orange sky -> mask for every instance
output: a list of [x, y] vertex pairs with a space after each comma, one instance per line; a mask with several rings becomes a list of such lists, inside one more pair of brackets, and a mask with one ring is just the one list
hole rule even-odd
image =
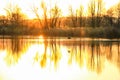
[[[31, 7], [35, 5], [36, 6], [40, 6], [40, 1], [42, 0], [0, 0], [0, 12], [1, 16], [3, 14], [5, 14], [5, 10], [2, 8], [5, 8], [8, 3], [15, 4], [13, 5], [18, 4], [22, 10], [22, 12], [26, 14], [29, 18], [34, 18], [35, 16], [33, 12], [31, 11]], [[62, 15], [68, 15], [69, 13], [68, 9], [69, 5], [72, 5], [73, 8], [76, 9], [79, 7], [80, 3], [84, 6], [84, 11], [88, 10], [87, 9], [87, 7], [89, 0], [43, 0], [47, 3], [46, 4], [48, 7], [49, 8], [51, 2], [52, 5], [56, 3], [57, 3], [57, 4], [60, 8], [62, 11]], [[117, 3], [118, 3], [119, 0], [103, 0], [105, 4], [105, 8], [107, 9], [111, 6]]]

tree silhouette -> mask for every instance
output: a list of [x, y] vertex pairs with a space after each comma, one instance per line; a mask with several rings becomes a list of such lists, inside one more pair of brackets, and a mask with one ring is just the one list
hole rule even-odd
[[120, 1], [117, 6], [117, 26], [120, 27]]
[[[51, 10], [52, 15], [51, 13], [50, 24], [51, 29], [52, 28], [57, 27], [57, 23], [60, 21], [58, 21], [61, 13], [61, 11], [57, 5], [56, 3], [55, 5]], [[60, 26], [60, 25], [59, 24], [59, 26]]]
[[33, 12], [36, 16], [39, 22], [39, 26], [43, 27], [42, 26], [42, 21], [38, 11], [38, 8], [34, 6], [31, 8]]
[[80, 4], [79, 13], [79, 24], [81, 28], [83, 24], [83, 18], [82, 20], [83, 14], [84, 7], [81, 5]]
[[6, 11], [7, 15], [7, 20], [10, 22], [11, 26], [16, 27], [18, 27], [21, 23], [23, 19], [23, 15], [19, 6], [17, 5], [7, 4], [9, 5], [5, 8], [3, 9]]
[[111, 8], [107, 10], [107, 16], [108, 24], [110, 24], [110, 26], [113, 26], [113, 20], [114, 10], [111, 6]]
[[97, 13], [96, 22], [96, 26], [99, 27], [100, 27], [101, 22], [102, 18], [102, 13], [104, 8], [103, 1], [104, 0], [97, 0]]
[[96, 10], [95, 0], [90, 0], [89, 5], [88, 7], [91, 18], [91, 25], [94, 29], [95, 25], [95, 8]]
[[[6, 13], [6, 16], [4, 17], [6, 17], [4, 21], [5, 22], [4, 25], [6, 27], [2, 28], [4, 29], [3, 33], [4, 32], [6, 33], [4, 34], [9, 33], [13, 35], [14, 33], [18, 33], [16, 34], [21, 33], [22, 33], [23, 28], [23, 24], [25, 23], [23, 23], [25, 19], [25, 14], [22, 13], [21, 9], [18, 5], [14, 5], [10, 3], [4, 8], [4, 9]], [[18, 29], [18, 27], [19, 27], [19, 28]], [[6, 29], [5, 30], [5, 28], [6, 28]]]
[[69, 6], [70, 17], [72, 21], [73, 27], [77, 27], [77, 9], [76, 12], [73, 10], [72, 6]]

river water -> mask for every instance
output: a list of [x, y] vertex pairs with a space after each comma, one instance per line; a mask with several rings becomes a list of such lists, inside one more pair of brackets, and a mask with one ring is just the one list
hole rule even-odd
[[73, 38], [69, 39], [65, 38], [48, 38], [40, 36], [35, 37], [27, 36], [22, 37], [12, 36], [3, 36], [5, 37], [0, 37], [0, 80], [120, 80], [120, 41], [116, 39], [100, 39], [80, 38]]

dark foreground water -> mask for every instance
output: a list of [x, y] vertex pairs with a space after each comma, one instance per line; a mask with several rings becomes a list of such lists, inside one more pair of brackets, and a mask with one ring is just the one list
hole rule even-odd
[[83, 38], [85, 39], [76, 38], [72, 39], [62, 38], [43, 38], [42, 36], [36, 37], [17, 37], [13, 36], [15, 37], [1, 37], [0, 42], [0, 80], [120, 80], [120, 42], [119, 40], [99, 39], [91, 39]]

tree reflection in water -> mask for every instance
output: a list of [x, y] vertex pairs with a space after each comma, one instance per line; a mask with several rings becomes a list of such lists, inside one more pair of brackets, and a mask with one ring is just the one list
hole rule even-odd
[[46, 53], [48, 45], [48, 43], [45, 39], [44, 44], [44, 49], [45, 49], [43, 54], [42, 54], [40, 63], [41, 67], [46, 67], [47, 57], [47, 53]]
[[60, 47], [59, 44], [56, 43], [56, 39], [52, 39], [54, 40], [51, 40], [49, 44], [50, 46], [50, 52], [51, 50], [50, 56], [50, 60], [53, 61], [55, 69], [59, 63], [59, 61], [61, 57]]
[[[74, 64], [74, 63], [78, 65], [80, 68], [85, 67], [88, 69], [88, 70], [98, 72], [96, 73], [100, 74], [104, 68], [105, 62], [106, 60], [116, 65], [120, 70], [120, 61], [119, 40], [118, 42], [114, 42], [98, 41], [91, 40], [89, 41], [85, 41], [80, 39], [79, 41], [74, 40], [72, 41], [68, 41], [60, 39], [54, 39], [56, 38], [50, 39], [45, 39], [42, 41], [38, 39], [39, 40], [33, 39], [23, 39], [14, 36], [8, 39], [4, 39], [4, 43], [2, 39], [0, 39], [0, 44], [1, 46], [4, 45], [4, 47], [0, 48], [0, 50], [7, 50], [6, 55], [4, 59], [9, 66], [15, 64], [16, 64], [21, 60], [23, 55], [26, 54], [31, 55], [31, 59], [33, 60], [33, 64], [34, 63], [38, 62], [39, 64], [42, 68], [46, 68], [48, 64], [49, 65], [51, 66], [54, 65], [54, 67], [57, 71], [58, 66], [59, 68], [61, 64], [60, 62], [63, 58], [66, 54], [67, 56], [67, 61], [69, 65], [70, 66]], [[60, 50], [65, 47], [66, 47], [64, 53]], [[32, 50], [33, 49], [32, 54], [31, 51], [28, 54], [27, 50], [30, 50], [28, 49]], [[33, 47], [31, 48], [30, 47], [35, 45], [39, 45], [34, 48], [34, 50]], [[44, 46], [39, 46], [42, 45]], [[27, 56], [26, 58], [28, 58]], [[45, 50], [42, 50], [43, 49]]]
[[117, 42], [118, 52], [117, 61], [117, 65], [120, 71], [120, 48], [119, 50], [120, 46], [119, 48], [120, 44], [119, 42]]
[[6, 55], [4, 59], [9, 66], [12, 64], [17, 64], [18, 61], [21, 56], [22, 53], [20, 52], [24, 51], [21, 49], [23, 49], [23, 45], [22, 40], [15, 36], [10, 36], [9, 39], [3, 39], [4, 42], [1, 43], [4, 45], [3, 50], [6, 50]]
[[101, 59], [101, 55], [102, 57], [100, 50], [101, 52], [100, 48], [100, 44], [99, 41], [91, 41], [90, 46], [89, 46], [91, 51], [89, 51], [91, 52], [87, 54], [90, 54], [87, 56], [89, 56], [88, 60], [87, 64], [88, 62], [88, 69], [92, 70], [93, 71], [97, 71], [95, 72], [100, 73], [102, 70], [103, 65], [104, 66], [102, 59], [103, 61], [104, 59], [105, 58]]

